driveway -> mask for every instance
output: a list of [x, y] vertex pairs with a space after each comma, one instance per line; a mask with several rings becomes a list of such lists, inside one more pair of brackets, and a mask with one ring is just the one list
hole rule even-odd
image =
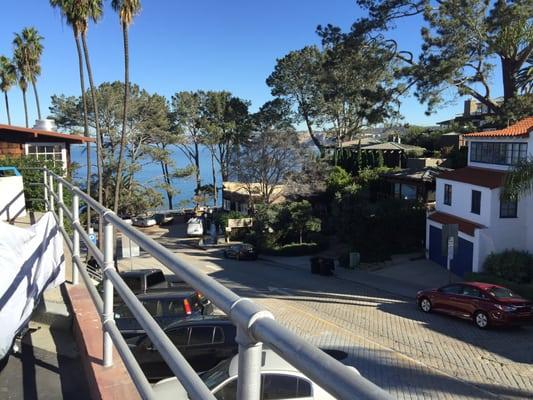
[[169, 244], [184, 259], [243, 296], [252, 298], [273, 313], [278, 321], [315, 345], [345, 350], [349, 355], [345, 362], [356, 367], [363, 375], [400, 399], [440, 399], [533, 398], [533, 331], [532, 327], [481, 331], [474, 327], [472, 323], [437, 314], [424, 314], [418, 310], [412, 298], [395, 295], [378, 288], [335, 277], [324, 277], [312, 275], [305, 270], [263, 260], [252, 262], [220, 259], [217, 253], [177, 246], [174, 241], [166, 243], [169, 238], [159, 237], [161, 244]]

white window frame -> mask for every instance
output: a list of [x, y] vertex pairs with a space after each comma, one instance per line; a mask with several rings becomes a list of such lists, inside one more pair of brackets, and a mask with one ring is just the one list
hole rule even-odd
[[[63, 171], [67, 171], [67, 151], [65, 142], [29, 142], [25, 143], [25, 155], [30, 155], [29, 151], [29, 147], [32, 146], [36, 146], [38, 147], [43, 146], [57, 146], [57, 145], [61, 146], [61, 158]], [[38, 152], [36, 153], [32, 153], [35, 154], [47, 154]]]

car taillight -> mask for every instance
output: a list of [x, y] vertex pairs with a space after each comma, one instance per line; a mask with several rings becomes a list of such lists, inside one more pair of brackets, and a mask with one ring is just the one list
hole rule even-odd
[[190, 304], [188, 300], [186, 298], [183, 302], [184, 308], [184, 312], [185, 310], [186, 315], [191, 315], [192, 312]]

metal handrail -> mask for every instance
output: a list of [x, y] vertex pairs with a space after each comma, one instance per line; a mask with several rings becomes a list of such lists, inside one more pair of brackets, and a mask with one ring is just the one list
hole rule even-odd
[[[43, 180], [46, 207], [53, 213], [73, 255], [73, 278], [77, 269], [80, 273], [102, 318], [104, 337], [103, 362], [105, 366], [112, 365], [112, 345], [115, 345], [142, 397], [148, 399], [153, 397], [153, 393], [132, 354], [118, 330], [113, 319], [113, 290], [116, 290], [192, 399], [215, 399], [208, 389], [160, 327], [125, 283], [113, 266], [113, 227], [133, 241], [195, 289], [201, 292], [230, 317], [237, 328], [237, 338], [239, 359], [238, 400], [260, 400], [260, 376], [262, 343], [266, 344], [285, 359], [338, 399], [392, 399], [391, 395], [330, 356], [310, 344], [276, 322], [272, 314], [246, 298], [242, 298], [209, 276], [203, 274], [163, 246], [128, 224], [84, 192], [57, 174], [43, 168]], [[100, 215], [100, 223], [104, 223], [103, 252], [91, 241], [78, 219], [79, 200], [83, 201]], [[104, 298], [103, 303], [97, 299], [98, 295], [79, 256], [79, 240], [86, 244], [87, 248], [103, 271]], [[73, 196], [72, 213], [63, 202], [63, 189], [70, 191]], [[72, 240], [62, 226], [65, 215], [73, 227]], [[57, 203], [58, 213], [54, 212]]]

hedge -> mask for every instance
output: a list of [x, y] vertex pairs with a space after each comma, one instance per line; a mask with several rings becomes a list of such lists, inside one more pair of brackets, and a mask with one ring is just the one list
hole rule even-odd
[[490, 274], [506, 280], [518, 283], [531, 283], [533, 279], [533, 255], [526, 251], [510, 249], [499, 253], [491, 253], [486, 259], [484, 263], [484, 270]]
[[262, 249], [262, 252], [266, 254], [278, 256], [302, 256], [306, 255], [315, 254], [321, 251], [321, 247], [316, 243], [301, 243], [303, 244], [295, 243], [285, 245], [271, 248]]
[[533, 284], [520, 284], [506, 280], [497, 276], [487, 273], [468, 273], [465, 277], [465, 281], [475, 281], [496, 284], [507, 288], [513, 291], [523, 297], [527, 299], [533, 300]]

